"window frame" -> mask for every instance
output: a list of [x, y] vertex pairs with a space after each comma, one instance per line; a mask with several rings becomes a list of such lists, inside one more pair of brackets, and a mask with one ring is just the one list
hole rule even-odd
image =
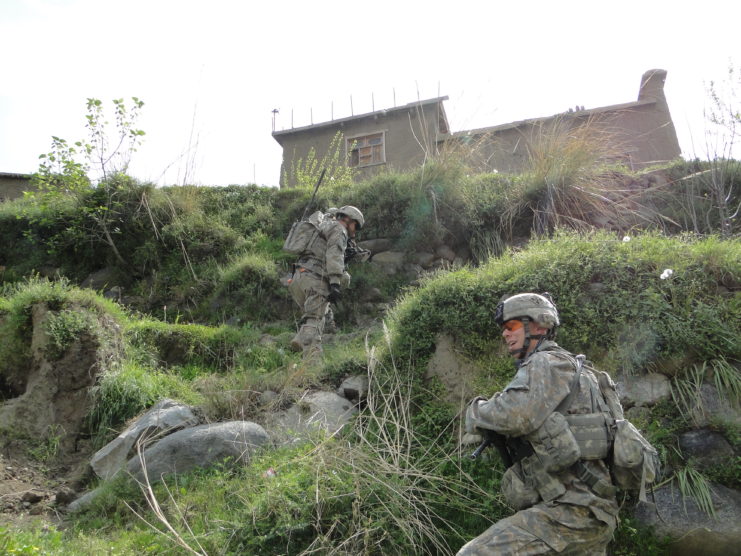
[[[353, 168], [365, 168], [379, 165], [386, 164], [386, 129], [376, 131], [357, 134], [350, 137], [345, 137], [345, 143], [346, 159], [348, 167]], [[360, 162], [360, 156], [358, 153], [358, 163], [354, 165], [351, 164], [352, 160], [352, 153], [357, 151], [359, 154], [359, 149], [351, 150], [352, 143], [359, 139], [370, 138], [377, 135], [380, 135], [381, 143], [380, 155], [381, 157], [381, 161], [373, 161], [364, 164]], [[368, 145], [359, 148], [373, 147], [376, 145]]]

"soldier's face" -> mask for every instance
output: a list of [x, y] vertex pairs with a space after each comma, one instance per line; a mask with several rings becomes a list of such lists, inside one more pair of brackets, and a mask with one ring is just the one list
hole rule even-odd
[[357, 224], [355, 220], [348, 218], [350, 217], [344, 216], [340, 222], [342, 223], [347, 230], [349, 237], [354, 238], [356, 231], [356, 226]]
[[516, 320], [509, 320], [503, 324], [502, 335], [508, 350], [513, 356], [518, 357], [525, 341], [525, 333], [522, 321]]

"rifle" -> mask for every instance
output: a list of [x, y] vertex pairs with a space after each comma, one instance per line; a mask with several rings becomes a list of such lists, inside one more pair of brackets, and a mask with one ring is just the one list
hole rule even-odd
[[354, 239], [348, 238], [347, 246], [344, 255], [344, 261], [346, 265], [355, 258], [357, 262], [365, 262], [369, 260], [372, 256], [371, 252], [368, 250], [360, 248], [357, 244]]
[[483, 451], [491, 445], [494, 445], [498, 452], [506, 468], [513, 466], [513, 459], [507, 445], [507, 440], [505, 436], [492, 430], [487, 429], [483, 429], [483, 441], [469, 457], [474, 460], [478, 458]]
[[305, 208], [302, 216], [301, 221], [305, 220], [309, 208], [313, 205], [317, 191], [322, 181], [326, 171], [326, 168], [323, 168], [316, 184], [311, 198], [309, 202]]
[[507, 437], [495, 431], [487, 429], [482, 429], [484, 434], [483, 441], [469, 457], [475, 460], [485, 449], [491, 445], [495, 446], [506, 468], [533, 454], [533, 448], [529, 442], [519, 437]]

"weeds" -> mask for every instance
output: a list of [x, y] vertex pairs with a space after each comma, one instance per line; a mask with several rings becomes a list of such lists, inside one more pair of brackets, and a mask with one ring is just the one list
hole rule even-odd
[[710, 485], [706, 477], [700, 472], [689, 465], [677, 471], [676, 476], [680, 491], [684, 497], [688, 497], [694, 499], [701, 511], [712, 517], [715, 517], [715, 508], [712, 499], [712, 494]]

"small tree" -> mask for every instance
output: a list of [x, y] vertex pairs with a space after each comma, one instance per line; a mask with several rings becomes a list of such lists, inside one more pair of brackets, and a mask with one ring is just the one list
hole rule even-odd
[[[68, 231], [75, 227], [91, 239], [108, 245], [118, 263], [128, 267], [117, 247], [114, 236], [119, 231], [115, 224], [119, 214], [120, 201], [119, 195], [122, 185], [131, 182], [125, 176], [132, 155], [140, 144], [145, 133], [135, 125], [144, 102], [133, 96], [131, 106], [127, 106], [123, 99], [113, 99], [116, 129], [112, 143], [110, 138], [109, 123], [105, 118], [103, 103], [95, 98], [87, 98], [86, 127], [88, 131], [88, 142], [78, 141], [72, 144], [62, 138], [53, 136], [51, 150], [39, 156], [40, 165], [33, 178], [34, 191], [26, 192], [25, 196], [37, 207], [36, 211], [27, 210], [22, 214], [32, 222], [47, 223], [51, 218], [51, 207], [61, 200], [71, 197], [82, 215], [82, 221], [74, 221], [67, 226]], [[98, 173], [99, 179], [96, 183], [88, 177], [91, 171]]]
[[301, 187], [313, 187], [317, 181], [323, 169], [326, 169], [325, 180], [335, 184], [351, 184], [355, 176], [355, 169], [347, 165], [342, 147], [344, 136], [342, 132], [338, 131], [328, 145], [326, 153], [322, 158], [318, 160], [315, 148], [311, 147], [305, 159], [294, 159], [289, 170], [283, 172], [283, 183]]
[[733, 222], [741, 210], [741, 201], [734, 197], [734, 181], [732, 175], [737, 164], [733, 160], [736, 138], [741, 130], [741, 106], [739, 105], [738, 92], [741, 88], [741, 73], [730, 64], [726, 80], [721, 85], [711, 81], [708, 88], [711, 104], [705, 112], [706, 119], [714, 126], [706, 133], [708, 155], [710, 170], [705, 181], [713, 201], [713, 209], [717, 211], [722, 237], [729, 237], [732, 233]]

